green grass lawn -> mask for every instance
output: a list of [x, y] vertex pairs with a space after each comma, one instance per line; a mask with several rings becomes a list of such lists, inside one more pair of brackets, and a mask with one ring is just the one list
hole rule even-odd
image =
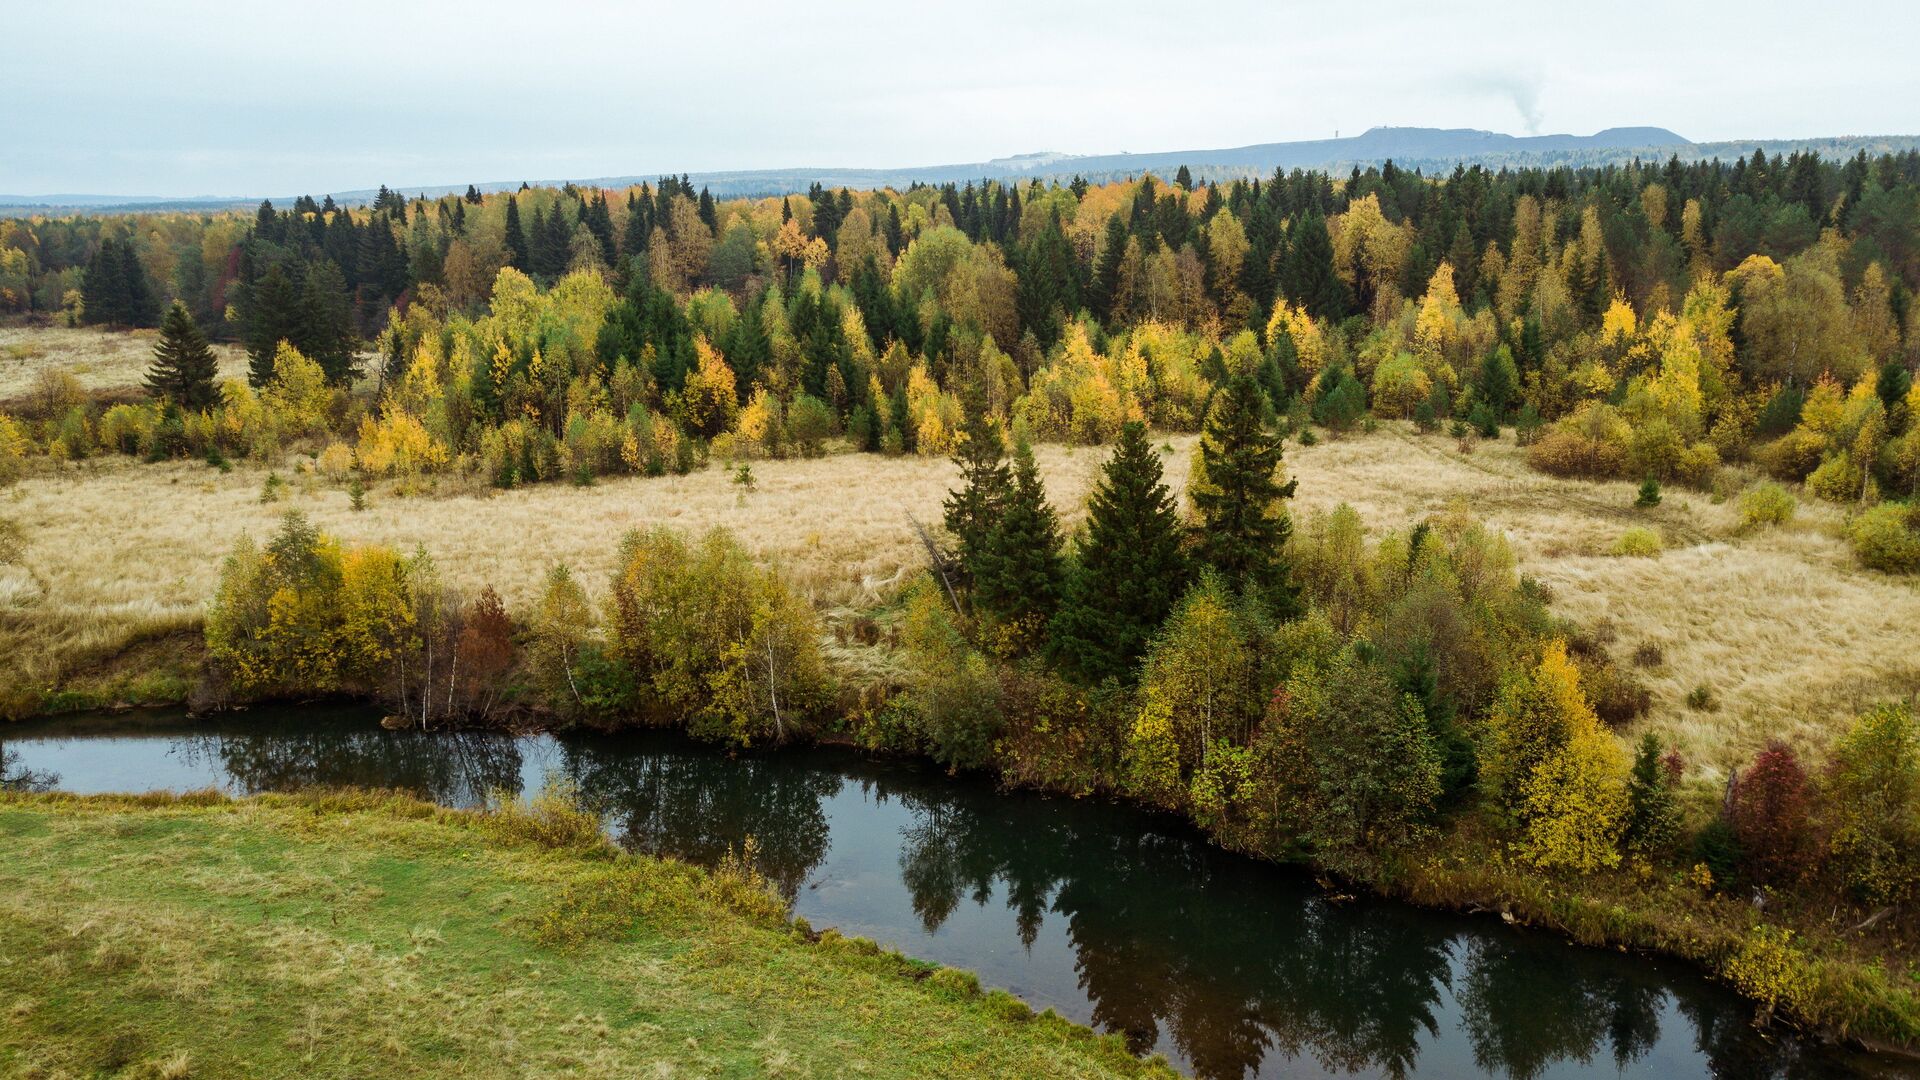
[[615, 853], [557, 803], [497, 816], [446, 811], [403, 798], [342, 794], [229, 801], [223, 798], [0, 796], [0, 1074], [11, 1076], [620, 1076], [1120, 1076], [1162, 1073], [1164, 1065], [1131, 1059], [1120, 1044], [996, 993], [981, 993], [970, 975], [920, 964], [856, 941], [793, 927], [750, 872], [711, 874], [679, 864]]

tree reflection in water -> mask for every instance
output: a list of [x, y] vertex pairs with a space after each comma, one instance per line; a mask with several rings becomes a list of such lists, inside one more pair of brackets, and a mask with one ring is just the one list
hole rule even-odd
[[416, 732], [394, 731], [362, 723], [349, 726], [324, 725], [302, 730], [278, 725], [253, 731], [236, 725], [212, 734], [185, 736], [177, 745], [183, 757], [218, 760], [234, 789], [242, 793], [350, 786], [402, 790], [443, 805], [466, 807], [480, 805], [494, 792], [521, 793], [523, 760], [521, 741], [509, 735], [483, 732], [444, 732], [425, 737]]
[[746, 756], [733, 759], [677, 741], [648, 740], [647, 753], [637, 753], [632, 739], [613, 737], [579, 737], [563, 741], [561, 773], [574, 782], [619, 842], [634, 850], [711, 866], [751, 835], [756, 841], [758, 866], [791, 905], [803, 880], [828, 852], [829, 827], [822, 803], [840, 790], [841, 778], [830, 771], [794, 767], [780, 758]]
[[[1167, 1049], [1203, 1078], [1306, 1074], [1541, 1076], [1554, 1073], [1808, 1077], [1848, 1073], [1837, 1055], [1756, 1035], [1739, 1000], [1671, 964], [1574, 948], [1551, 938], [1382, 902], [1331, 902], [1300, 873], [1223, 853], [1180, 822], [1101, 800], [1049, 799], [832, 751], [727, 756], [662, 733], [522, 739], [499, 735], [388, 732], [369, 722], [287, 710], [279, 723], [257, 716], [189, 727], [98, 719], [52, 738], [99, 741], [89, 753], [58, 758], [75, 787], [92, 790], [91, 762], [137, 771], [143, 755], [196, 754], [240, 792], [346, 785], [404, 789], [449, 805], [474, 805], [496, 790], [518, 793], [547, 760], [602, 812], [614, 837], [634, 849], [711, 865], [752, 835], [761, 869], [791, 903], [809, 883], [836, 887], [806, 894], [809, 911], [977, 969], [989, 985], [1017, 986], [1126, 1039], [1136, 1050]], [[0, 783], [41, 783], [32, 738], [0, 746]]]
[[1170, 1049], [1201, 1077], [1237, 1077], [1293, 1070], [1309, 1060], [1325, 1073], [1404, 1077], [1450, 1068], [1528, 1080], [1559, 1064], [1585, 1064], [1610, 1073], [1645, 1065], [1666, 1024], [1690, 1024], [1708, 1068], [1727, 1076], [1807, 1075], [1794, 1047], [1755, 1038], [1737, 1001], [1692, 979], [1670, 980], [1647, 961], [1577, 950], [1557, 941], [1381, 903], [1332, 903], [1296, 874], [1222, 852], [1173, 820], [1094, 800], [1043, 799], [833, 753], [726, 757], [680, 741], [623, 738], [565, 738], [562, 769], [604, 812], [615, 835], [631, 848], [712, 864], [749, 834], [756, 838], [761, 869], [791, 902], [829, 855], [835, 815], [900, 815], [898, 869], [916, 924], [929, 935], [941, 931], [964, 905], [1004, 906], [1019, 944], [1031, 950], [1050, 919], [1058, 918], [1093, 1025], [1122, 1033], [1135, 1050]]
[[50, 771], [29, 768], [21, 764], [19, 751], [8, 748], [4, 739], [0, 739], [0, 791], [33, 792], [50, 791], [57, 787], [60, 779], [58, 774]]

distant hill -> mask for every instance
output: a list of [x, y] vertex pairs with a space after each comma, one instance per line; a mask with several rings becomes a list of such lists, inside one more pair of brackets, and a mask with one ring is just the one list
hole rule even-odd
[[[1619, 164], [1635, 159], [1730, 160], [1760, 150], [1769, 155], [1811, 150], [1829, 158], [1846, 158], [1863, 151], [1873, 155], [1920, 149], [1920, 136], [1853, 136], [1791, 140], [1739, 140], [1697, 143], [1661, 127], [1618, 127], [1585, 136], [1565, 134], [1517, 136], [1475, 129], [1377, 127], [1347, 138], [1255, 144], [1241, 147], [1132, 154], [1074, 155], [1050, 152], [1023, 154], [981, 162], [906, 168], [809, 167], [693, 173], [690, 181], [719, 197], [766, 196], [805, 192], [813, 184], [861, 189], [982, 180], [1067, 180], [1076, 175], [1101, 183], [1150, 171], [1170, 175], [1184, 164], [1198, 180], [1223, 181], [1269, 176], [1276, 168], [1341, 172], [1394, 162], [1402, 168], [1449, 173], [1458, 163], [1517, 168]], [[260, 196], [179, 198], [66, 194], [37, 196], [0, 195], [0, 215], [70, 212], [136, 212], [166, 210], [208, 210], [257, 204]], [[581, 186], [619, 188], [656, 179], [659, 173], [571, 179]], [[465, 191], [467, 183], [398, 187], [404, 194], [434, 196]], [[344, 206], [369, 203], [377, 192], [372, 188], [329, 193]], [[475, 184], [486, 192], [516, 189], [521, 180]], [[565, 178], [527, 181], [537, 186], [567, 183]], [[292, 195], [273, 196], [276, 202], [291, 201]]]

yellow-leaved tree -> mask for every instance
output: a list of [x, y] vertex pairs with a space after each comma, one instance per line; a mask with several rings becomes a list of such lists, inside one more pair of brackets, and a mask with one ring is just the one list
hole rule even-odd
[[688, 374], [678, 400], [680, 418], [690, 432], [704, 438], [710, 439], [724, 431], [732, 424], [738, 405], [735, 375], [722, 356], [701, 336], [694, 341], [697, 360], [697, 369]]
[[1618, 839], [1626, 820], [1628, 763], [1623, 750], [1601, 724], [1580, 687], [1578, 670], [1569, 658], [1563, 641], [1550, 642], [1536, 667], [1510, 681], [1489, 719], [1480, 780], [1491, 801], [1519, 829], [1519, 857], [1541, 868], [1562, 868], [1585, 872], [1619, 863]]
[[296, 437], [325, 432], [334, 392], [327, 384], [324, 372], [318, 363], [308, 358], [288, 342], [282, 341], [277, 348], [273, 362], [273, 377], [261, 392], [260, 398], [278, 429]]

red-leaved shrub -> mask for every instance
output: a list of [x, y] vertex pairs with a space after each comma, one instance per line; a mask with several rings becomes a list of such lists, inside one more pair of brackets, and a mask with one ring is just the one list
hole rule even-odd
[[1728, 821], [1742, 850], [1742, 869], [1758, 884], [1786, 884], [1802, 878], [1811, 867], [1818, 851], [1811, 820], [1812, 790], [1806, 771], [1791, 748], [1777, 740], [1770, 742], [1737, 781], [1727, 812]]

